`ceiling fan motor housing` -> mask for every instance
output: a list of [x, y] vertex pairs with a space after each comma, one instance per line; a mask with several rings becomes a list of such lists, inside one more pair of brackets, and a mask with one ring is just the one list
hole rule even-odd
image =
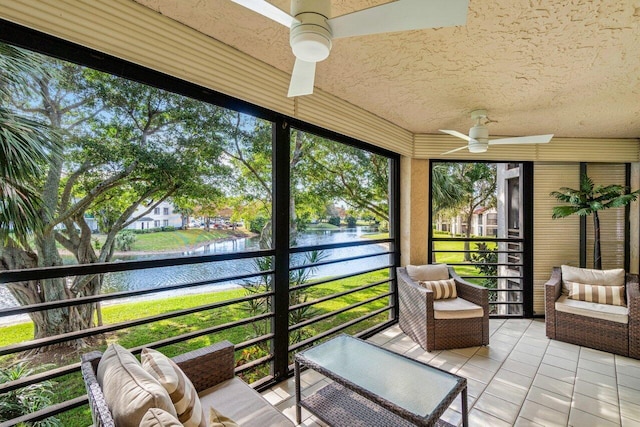
[[468, 144], [468, 148], [471, 153], [482, 153], [487, 151], [489, 139], [489, 132], [487, 127], [483, 125], [476, 125], [469, 129], [469, 136], [470, 140]]
[[332, 35], [327, 20], [330, 14], [330, 0], [293, 0], [291, 4], [291, 15], [295, 17], [300, 23], [295, 22], [291, 27], [290, 36], [290, 42], [294, 55], [299, 59], [308, 62], [319, 62], [327, 58], [332, 46]]

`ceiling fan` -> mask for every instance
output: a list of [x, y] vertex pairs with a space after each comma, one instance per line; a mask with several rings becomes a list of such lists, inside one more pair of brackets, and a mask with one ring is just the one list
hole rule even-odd
[[489, 145], [524, 144], [536, 144], [549, 143], [554, 134], [539, 135], [505, 138], [489, 140], [489, 131], [486, 125], [489, 121], [487, 117], [487, 111], [483, 109], [471, 111], [471, 118], [477, 123], [470, 128], [468, 136], [460, 132], [453, 130], [440, 130], [440, 131], [468, 141], [467, 145], [442, 153], [444, 155], [456, 152], [468, 148], [469, 152], [474, 153], [483, 153], [487, 151]]
[[290, 28], [290, 44], [296, 58], [292, 74], [288, 95], [290, 97], [305, 95], [313, 93], [316, 63], [327, 58], [331, 49], [333, 39], [346, 37], [429, 28], [465, 25], [466, 19], [468, 0], [399, 0], [336, 17], [331, 18], [331, 0], [291, 0], [291, 16], [265, 0], [231, 0]]

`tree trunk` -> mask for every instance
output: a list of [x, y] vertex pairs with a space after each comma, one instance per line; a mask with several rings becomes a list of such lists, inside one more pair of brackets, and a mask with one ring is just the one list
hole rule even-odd
[[[471, 232], [471, 227], [473, 214], [473, 210], [470, 210], [470, 213], [467, 215], [466, 222], [465, 238], [470, 238]], [[464, 242], [464, 260], [467, 262], [471, 261], [471, 257], [469, 252], [470, 248], [470, 243], [468, 240]]]
[[594, 261], [593, 263], [594, 269], [602, 269], [601, 249], [600, 240], [600, 226], [599, 217], [597, 211], [593, 211], [594, 227]]

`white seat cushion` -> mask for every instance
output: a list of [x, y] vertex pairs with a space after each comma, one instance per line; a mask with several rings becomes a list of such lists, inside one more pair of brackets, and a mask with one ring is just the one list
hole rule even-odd
[[201, 403], [206, 413], [209, 413], [211, 407], [233, 420], [242, 427], [293, 427], [292, 422], [284, 415], [274, 407], [263, 397], [238, 377], [234, 377], [199, 393]]
[[602, 304], [571, 299], [564, 295], [561, 295], [555, 303], [555, 308], [557, 311], [584, 316], [604, 320], [627, 324], [628, 322], [628, 307], [605, 304]]
[[434, 300], [434, 319], [459, 319], [483, 317], [484, 312], [482, 307], [464, 299], [457, 297], [459, 298]]

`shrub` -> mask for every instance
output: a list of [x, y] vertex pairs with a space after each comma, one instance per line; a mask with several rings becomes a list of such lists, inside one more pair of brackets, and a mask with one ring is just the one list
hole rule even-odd
[[328, 223], [336, 226], [340, 226], [340, 218], [336, 216], [333, 216], [329, 218]]
[[357, 221], [355, 217], [351, 216], [348, 216], [346, 219], [347, 226], [350, 228], [355, 228], [356, 226]]
[[118, 250], [125, 251], [130, 251], [131, 247], [136, 240], [135, 233], [131, 230], [126, 229], [121, 231], [116, 235], [115, 240], [115, 245]]
[[249, 230], [252, 232], [257, 233], [261, 233], [268, 220], [264, 217], [262, 216], [258, 216], [251, 220], [249, 224]]
[[[8, 420], [40, 410], [52, 405], [54, 383], [50, 381], [42, 381], [42, 382], [34, 384], [12, 391], [0, 395], [0, 421]], [[5, 368], [0, 368], [0, 384], [16, 380], [33, 375], [35, 372], [28, 368], [28, 364], [24, 362], [20, 362], [12, 366]], [[35, 422], [31, 425], [35, 427], [53, 427], [62, 425], [58, 419], [54, 417], [50, 417], [44, 420]]]
[[379, 222], [378, 227], [378, 231], [382, 233], [388, 232], [389, 230], [389, 223], [387, 220], [383, 220]]

